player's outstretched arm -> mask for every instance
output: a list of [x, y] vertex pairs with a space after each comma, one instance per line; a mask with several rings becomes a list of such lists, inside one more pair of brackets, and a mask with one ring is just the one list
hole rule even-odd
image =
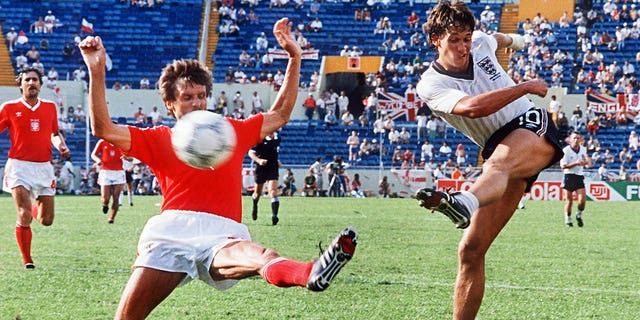
[[131, 144], [131, 137], [128, 128], [124, 126], [117, 125], [112, 122], [107, 108], [105, 88], [106, 64], [106, 51], [100, 37], [88, 36], [79, 45], [83, 58], [89, 73], [89, 109], [92, 132], [94, 136], [101, 138], [111, 143], [117, 147], [125, 151], [130, 150]]
[[492, 114], [514, 101], [527, 94], [535, 94], [542, 97], [546, 95], [548, 88], [546, 82], [542, 80], [533, 80], [517, 84], [515, 86], [503, 88], [491, 91], [475, 96], [467, 96], [458, 101], [454, 107], [452, 113], [472, 118], [484, 117]]
[[282, 18], [274, 24], [273, 32], [280, 46], [289, 53], [289, 60], [285, 74], [285, 78], [276, 98], [269, 111], [264, 114], [264, 120], [261, 132], [261, 137], [263, 138], [285, 125], [288, 121], [295, 104], [298, 94], [302, 50], [297, 42], [291, 33], [291, 24], [287, 18]]

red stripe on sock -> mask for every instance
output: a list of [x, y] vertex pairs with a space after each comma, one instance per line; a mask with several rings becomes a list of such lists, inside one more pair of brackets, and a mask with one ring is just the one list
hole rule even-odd
[[263, 268], [263, 278], [269, 283], [279, 287], [285, 287], [298, 286], [305, 287], [307, 283], [311, 270], [313, 266], [313, 262], [300, 262], [292, 260], [284, 259], [268, 265]]

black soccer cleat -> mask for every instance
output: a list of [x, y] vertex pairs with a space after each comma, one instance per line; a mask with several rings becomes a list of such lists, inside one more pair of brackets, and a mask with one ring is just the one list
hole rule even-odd
[[425, 188], [416, 192], [415, 197], [419, 201], [419, 205], [433, 211], [437, 211], [442, 213], [455, 223], [457, 228], [463, 229], [468, 227], [470, 223], [470, 218], [471, 216], [467, 208], [453, 197], [460, 192], [449, 194], [429, 188]]
[[102, 209], [103, 214], [109, 213], [108, 212], [109, 209], [108, 206], [104, 205], [103, 204]]
[[318, 292], [323, 291], [328, 288], [332, 280], [353, 256], [357, 243], [357, 231], [352, 227], [347, 227], [333, 240], [331, 244], [314, 263], [306, 286], [309, 290]]
[[583, 220], [581, 216], [577, 216], [576, 214], [576, 219], [578, 227], [583, 227], [584, 225]]
[[278, 224], [279, 220], [280, 219], [276, 216], [278, 215], [272, 215], [272, 225], [274, 225], [274, 226]]
[[35, 265], [32, 263], [27, 263], [24, 265], [24, 269], [29, 270], [35, 269]]

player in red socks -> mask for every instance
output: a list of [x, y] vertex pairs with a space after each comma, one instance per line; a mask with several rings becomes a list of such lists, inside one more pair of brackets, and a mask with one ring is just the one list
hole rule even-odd
[[[35, 268], [31, 253], [32, 231], [30, 226], [33, 218], [45, 226], [52, 225], [54, 218], [54, 207], [55, 179], [53, 167], [51, 163], [53, 145], [59, 152], [61, 157], [65, 158], [69, 156], [69, 150], [59, 132], [56, 106], [54, 102], [43, 100], [38, 97], [42, 84], [42, 75], [38, 69], [28, 67], [21, 70], [16, 80], [22, 94], [21, 98], [6, 102], [0, 106], [0, 133], [5, 129], [9, 130], [11, 144], [6, 165], [2, 188], [7, 192], [11, 193], [17, 210], [17, 219], [15, 232], [17, 241], [23, 260], [23, 264], [26, 269], [31, 269]], [[35, 199], [33, 206], [31, 198]]]
[[[302, 262], [286, 259], [273, 250], [252, 241], [248, 229], [242, 222], [241, 170], [244, 157], [251, 147], [286, 124], [294, 107], [298, 92], [302, 50], [290, 32], [291, 24], [286, 17], [275, 23], [273, 31], [278, 43], [289, 55], [285, 78], [270, 110], [255, 115], [245, 120], [228, 119], [236, 133], [237, 140], [230, 158], [214, 168], [200, 169], [188, 166], [177, 158], [171, 143], [172, 129], [163, 125], [145, 129], [111, 123], [105, 96], [105, 50], [100, 37], [86, 37], [79, 46], [90, 75], [89, 91], [92, 133], [123, 150], [125, 155], [134, 157], [147, 164], [157, 177], [163, 196], [162, 213], [149, 219], [140, 236], [134, 270], [122, 295], [115, 319], [144, 319], [176, 288], [196, 278], [220, 290], [228, 289], [243, 278], [261, 275], [267, 282], [280, 287], [301, 286], [313, 291], [324, 291], [335, 276], [354, 254], [357, 241], [357, 232], [352, 228], [344, 229], [316, 262]], [[192, 111], [205, 110], [212, 87], [211, 73], [203, 64], [194, 60], [178, 60], [165, 66], [158, 82], [160, 94], [169, 112], [177, 119]]]

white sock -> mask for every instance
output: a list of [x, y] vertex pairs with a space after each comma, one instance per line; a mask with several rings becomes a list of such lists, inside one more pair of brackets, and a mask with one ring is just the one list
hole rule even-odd
[[582, 214], [582, 211], [578, 210], [576, 213], [576, 218], [581, 218]]
[[566, 213], [565, 214], [565, 221], [568, 223], [570, 223], [572, 220], [570, 215]]
[[471, 217], [475, 211], [479, 208], [479, 202], [476, 196], [470, 192], [468, 191], [463, 191], [461, 192], [455, 196], [456, 200], [457, 200], [461, 203], [468, 209]]

